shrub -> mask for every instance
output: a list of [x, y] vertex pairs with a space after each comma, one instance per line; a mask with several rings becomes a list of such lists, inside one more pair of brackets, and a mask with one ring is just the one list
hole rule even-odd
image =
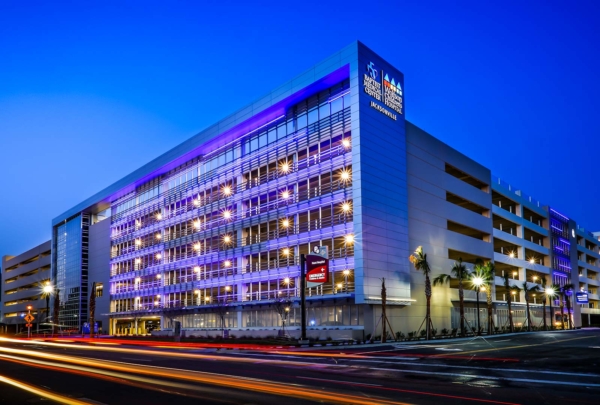
[[443, 328], [441, 332], [441, 335], [444, 336], [448, 335], [448, 331], [449, 333], [448, 329], [444, 328]]
[[403, 340], [405, 336], [404, 335], [402, 332], [398, 331], [397, 331], [395, 335], [396, 335], [396, 340]]
[[422, 329], [420, 332], [420, 337], [425, 337], [427, 333], [426, 329]]

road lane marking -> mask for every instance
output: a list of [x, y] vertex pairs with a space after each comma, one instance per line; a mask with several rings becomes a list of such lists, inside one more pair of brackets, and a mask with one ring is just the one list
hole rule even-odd
[[[389, 387], [379, 386], [374, 389], [380, 390], [407, 393], [429, 396], [447, 398], [454, 399], [458, 399], [462, 401], [471, 401], [487, 403], [492, 403], [502, 405], [519, 405], [514, 403], [498, 401], [486, 399], [461, 396], [444, 394], [437, 393], [424, 391], [420, 391], [397, 388]], [[351, 383], [351, 385], [358, 386], [369, 386], [372, 384], [358, 383]], [[347, 384], [347, 382], [343, 382], [338, 380], [328, 380], [334, 383], [343, 384]], [[369, 398], [373, 397], [363, 392], [359, 392], [364, 396]], [[315, 380], [319, 380], [318, 378], [314, 378]]]
[[[576, 340], [593, 338], [598, 336], [583, 336], [585, 337], [580, 337], [568, 339], [552, 341], [553, 342], [547, 342], [535, 344], [531, 344], [512, 346], [501, 348], [484, 349], [467, 351], [459, 353], [462, 355], [468, 354], [485, 352], [494, 351], [498, 351], [514, 349], [522, 348], [526, 348], [538, 346], [542, 346], [559, 343], [571, 341]], [[438, 357], [451, 356], [454, 354], [452, 353], [448, 354], [431, 355], [432, 358]]]
[[[526, 379], [526, 378], [497, 377], [493, 376], [481, 376], [469, 374], [452, 373], [444, 372], [436, 372], [435, 375], [442, 375], [452, 377], [489, 380], [500, 381], [522, 382], [544, 384], [552, 384], [587, 387], [600, 387], [600, 384], [596, 384], [590, 383], [590, 384], [575, 382], [552, 380]], [[371, 368], [375, 370], [400, 372], [408, 374], [424, 374], [431, 375], [431, 372], [414, 370], [404, 370], [385, 368]]]
[[296, 376], [296, 378], [303, 379], [319, 381], [325, 381], [335, 383], [340, 383], [351, 384], [362, 385], [369, 386], [380, 387], [383, 385], [377, 384], [373, 384], [358, 382], [347, 381], [339, 380], [334, 380], [318, 378], [306, 377], [300, 376]]
[[443, 348], [436, 348], [436, 350], [445, 351], [462, 351], [462, 349], [452, 348], [445, 348], [441, 347]]
[[351, 362], [379, 363], [423, 367], [436, 367], [453, 368], [473, 370], [482, 370], [491, 371], [508, 372], [529, 373], [568, 376], [579, 377], [600, 378], [600, 374], [580, 373], [573, 373], [556, 371], [534, 370], [499, 368], [490, 368], [474, 366], [453, 365], [447, 364], [421, 363], [405, 363], [401, 361], [388, 361], [362, 360], [356, 359]]
[[138, 361], [147, 362], [151, 362], [152, 360], [147, 359], [131, 358], [125, 357], [121, 357], [122, 359], [129, 360]]

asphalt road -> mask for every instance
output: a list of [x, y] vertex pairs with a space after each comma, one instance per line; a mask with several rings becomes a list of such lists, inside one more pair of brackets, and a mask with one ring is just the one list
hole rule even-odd
[[[207, 347], [189, 348], [145, 347], [116, 344], [108, 339], [89, 344], [69, 341], [37, 342], [0, 341], [0, 404], [48, 402], [52, 395], [59, 395], [54, 401], [65, 403], [136, 404], [196, 404], [200, 401], [205, 404], [299, 404], [320, 402], [346, 404], [385, 404], [400, 403], [423, 404], [462, 404], [466, 403], [509, 404], [600, 404], [600, 328], [574, 331], [541, 332], [530, 334], [502, 335], [487, 339], [442, 340], [424, 344], [413, 343], [290, 349], [228, 350]], [[23, 383], [29, 386], [14, 386]]]

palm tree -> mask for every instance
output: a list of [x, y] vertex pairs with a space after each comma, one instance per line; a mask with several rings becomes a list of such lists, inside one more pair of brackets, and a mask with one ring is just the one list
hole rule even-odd
[[543, 275], [540, 278], [541, 292], [542, 296], [543, 312], [543, 326], [545, 331], [547, 330], [546, 313], [546, 300], [548, 296], [547, 292], [546, 279]]
[[426, 306], [426, 316], [425, 320], [426, 324], [426, 336], [427, 340], [431, 340], [431, 331], [432, 327], [431, 314], [431, 299], [432, 291], [430, 277], [431, 270], [429, 264], [427, 260], [427, 254], [424, 253], [421, 245], [415, 251], [409, 258], [414, 267], [418, 271], [422, 271], [425, 276], [425, 284]]
[[477, 275], [482, 278], [483, 282], [483, 286], [485, 289], [486, 294], [487, 312], [488, 317], [487, 321], [488, 329], [488, 335], [491, 335], [493, 332], [493, 315], [492, 317], [493, 309], [492, 292], [495, 275], [495, 266], [491, 261], [484, 264], [481, 260], [477, 260], [474, 268]]
[[460, 322], [460, 330], [461, 336], [465, 337], [465, 328], [464, 321], [465, 323], [464, 310], [464, 297], [463, 280], [468, 278], [469, 273], [462, 261], [462, 258], [459, 258], [453, 265], [451, 269], [451, 275], [447, 274], [442, 274], [433, 279], [433, 286], [445, 284], [449, 284], [453, 275], [458, 280], [459, 300]]
[[539, 286], [534, 284], [530, 287], [528, 287], [528, 283], [529, 282], [525, 281], [523, 283], [523, 287], [522, 287], [525, 294], [526, 308], [526, 314], [528, 323], [527, 324], [527, 330], [531, 332], [531, 319], [529, 301], [529, 294], [534, 292], [539, 291]]
[[546, 294], [548, 294], [549, 300], [550, 311], [551, 323], [550, 329], [553, 330], [555, 325], [555, 319], [553, 307], [553, 302], [554, 298], [557, 294], [560, 288], [561, 287], [555, 284], [551, 284], [551, 286], [547, 288]]
[[506, 270], [503, 275], [504, 284], [505, 290], [506, 288], [507, 300], [508, 312], [509, 324], [509, 328], [511, 333], [514, 333], [514, 326], [511, 307], [512, 301], [512, 291], [514, 291], [516, 286], [511, 286], [509, 282], [509, 274]]
[[571, 317], [571, 308], [569, 294], [574, 288], [574, 284], [570, 283], [565, 285], [560, 289], [563, 291], [564, 298], [566, 305], [568, 317], [568, 323], [569, 329], [573, 329]]
[[559, 297], [559, 302], [561, 318], [560, 323], [561, 321], [561, 329], [563, 330], [565, 329], [564, 316], [564, 300], [563, 300], [565, 293], [562, 286], [558, 286], [560, 287], [557, 290], [557, 294]]

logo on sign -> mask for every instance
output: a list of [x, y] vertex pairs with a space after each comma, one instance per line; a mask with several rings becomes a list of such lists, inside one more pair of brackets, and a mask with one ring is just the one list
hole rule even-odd
[[[366, 66], [366, 72], [363, 79], [363, 86], [366, 93], [377, 101], [383, 102], [384, 106], [378, 104], [372, 101], [371, 106], [386, 115], [392, 119], [397, 120], [396, 114], [403, 114], [403, 93], [400, 81], [390, 76], [382, 70], [378, 71], [374, 63], [370, 61]], [[378, 76], [382, 76], [382, 81], [378, 81]], [[389, 111], [386, 107], [390, 108], [393, 111]]]
[[367, 69], [371, 78], [376, 79], [377, 79], [378, 72], [375, 67], [375, 63], [371, 62], [367, 65]]

